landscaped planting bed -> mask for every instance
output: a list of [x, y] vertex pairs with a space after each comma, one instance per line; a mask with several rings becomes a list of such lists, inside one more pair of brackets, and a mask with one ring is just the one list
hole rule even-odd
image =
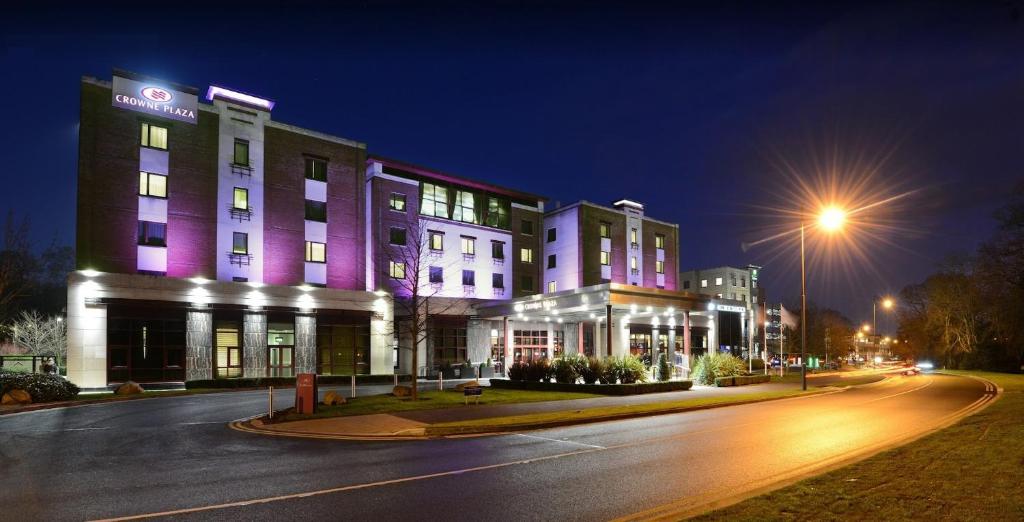
[[503, 379], [491, 379], [490, 384], [492, 388], [500, 388], [542, 391], [577, 392], [616, 396], [689, 390], [693, 385], [692, 381], [685, 380], [643, 383], [621, 384], [590, 384], [568, 383], [533, 381], [518, 381]]

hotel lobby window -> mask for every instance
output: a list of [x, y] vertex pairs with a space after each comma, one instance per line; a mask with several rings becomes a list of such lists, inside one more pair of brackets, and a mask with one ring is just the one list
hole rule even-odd
[[242, 351], [240, 339], [240, 325], [238, 321], [217, 321], [215, 327], [215, 365], [217, 378], [234, 378], [242, 376]]
[[513, 334], [513, 352], [514, 362], [529, 362], [538, 360], [547, 357], [548, 341], [548, 332], [545, 330], [514, 330]]
[[167, 150], [167, 128], [157, 126], [147, 123], [141, 123], [141, 146], [146, 147], [163, 150]]
[[268, 377], [292, 377], [294, 373], [294, 351], [295, 339], [294, 324], [285, 322], [268, 323]]

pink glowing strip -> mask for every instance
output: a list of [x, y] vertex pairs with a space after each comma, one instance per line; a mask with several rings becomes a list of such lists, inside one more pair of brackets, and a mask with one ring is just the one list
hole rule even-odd
[[273, 101], [226, 89], [222, 87], [211, 85], [208, 90], [206, 97], [208, 101], [212, 101], [217, 95], [227, 99], [243, 103], [252, 106], [263, 108], [268, 111], [272, 110], [275, 104]]

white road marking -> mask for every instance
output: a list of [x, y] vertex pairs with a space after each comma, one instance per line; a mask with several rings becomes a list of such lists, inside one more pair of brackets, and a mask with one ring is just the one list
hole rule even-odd
[[608, 449], [603, 446], [587, 444], [574, 441], [544, 437], [536, 435], [527, 434], [521, 433], [516, 433], [513, 435], [517, 435], [522, 437], [531, 438], [555, 442], [571, 444], [593, 448], [600, 449]]

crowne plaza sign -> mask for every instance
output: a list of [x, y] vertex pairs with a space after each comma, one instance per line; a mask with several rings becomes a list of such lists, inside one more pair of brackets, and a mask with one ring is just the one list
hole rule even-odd
[[173, 89], [162, 82], [156, 81], [143, 81], [114, 75], [112, 83], [112, 106], [157, 116], [195, 124], [197, 120], [198, 104], [197, 95]]

